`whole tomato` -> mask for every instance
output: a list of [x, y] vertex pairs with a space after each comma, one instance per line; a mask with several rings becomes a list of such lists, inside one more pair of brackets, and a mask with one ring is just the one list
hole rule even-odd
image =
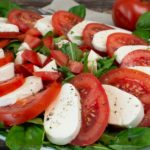
[[113, 10], [112, 14], [115, 25], [119, 27], [127, 29], [132, 31], [133, 30], [135, 29], [135, 26], [138, 19], [140, 15], [144, 13], [145, 12], [150, 11], [150, 0], [116, 0], [113, 6]]

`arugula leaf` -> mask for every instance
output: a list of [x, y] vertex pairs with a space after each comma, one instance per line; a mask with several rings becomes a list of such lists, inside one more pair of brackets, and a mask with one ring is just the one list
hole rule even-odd
[[140, 17], [137, 22], [136, 27], [136, 29], [149, 30], [150, 30], [150, 12], [147, 12], [142, 15]]
[[62, 41], [63, 40], [67, 39], [66, 38], [65, 36], [62, 36], [54, 38], [54, 43], [56, 44]]
[[80, 61], [83, 55], [83, 53], [78, 47], [75, 43], [74, 43], [68, 42], [70, 43], [63, 44], [62, 48], [61, 49], [62, 52], [68, 55], [70, 59], [76, 61]]
[[44, 130], [41, 126], [33, 125], [31, 126], [13, 126], [10, 130], [7, 136], [6, 141], [7, 146], [11, 149], [9, 150], [40, 150], [40, 148], [41, 148], [44, 136]]
[[102, 59], [99, 59], [97, 62], [97, 71], [95, 72], [94, 73], [96, 77], [99, 77], [108, 71], [117, 67], [114, 65], [115, 57], [110, 58], [106, 57]]
[[50, 51], [49, 48], [45, 47], [47, 46], [42, 45], [34, 49], [34, 51], [38, 52], [44, 55], [49, 56], [50, 55]]
[[88, 58], [89, 52], [85, 52], [83, 55], [83, 59], [82, 57], [81, 62], [83, 63], [84, 67], [83, 71], [86, 72], [88, 72]]
[[48, 36], [53, 36], [55, 34], [51, 31], [50, 31], [44, 35], [43, 38], [50, 37]]
[[0, 3], [0, 16], [5, 17], [7, 17], [8, 14], [11, 10], [15, 8], [15, 9], [19, 9], [21, 7], [19, 5], [15, 3], [10, 1], [11, 0], [1, 0]]
[[81, 4], [82, 5], [75, 6], [69, 9], [69, 13], [70, 12], [82, 18], [85, 18], [86, 14], [86, 9], [85, 5]]

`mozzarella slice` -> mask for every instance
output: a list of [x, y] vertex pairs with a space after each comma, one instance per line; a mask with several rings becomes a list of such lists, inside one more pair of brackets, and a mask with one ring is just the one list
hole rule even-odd
[[78, 45], [82, 45], [83, 44], [82, 37], [82, 33], [84, 29], [86, 26], [87, 25], [90, 23], [92, 23], [92, 21], [89, 21], [85, 20], [72, 27], [70, 31], [69, 31], [67, 35], [70, 41], [77, 44]]
[[34, 72], [39, 72], [43, 71], [48, 72], [46, 71], [51, 72], [57, 72], [57, 67], [56, 62], [57, 61], [53, 60], [50, 62], [45, 66], [42, 68], [37, 67], [39, 66], [34, 66]]
[[44, 64], [47, 58], [48, 57], [38, 52], [37, 55], [38, 55], [40, 59], [42, 64]]
[[4, 51], [1, 47], [0, 49], [0, 58], [4, 58], [5, 56]]
[[125, 56], [131, 52], [137, 50], [142, 50], [140, 49], [145, 50], [150, 50], [150, 47], [143, 45], [130, 45], [126, 46], [123, 46], [117, 49], [114, 54], [116, 56], [116, 60], [120, 65], [122, 61]]
[[53, 31], [54, 27], [53, 29], [52, 22], [52, 15], [50, 16], [46, 16], [43, 18], [37, 21], [34, 27], [38, 29], [41, 33], [43, 36], [47, 34], [49, 31]]
[[18, 49], [18, 51], [31, 50], [31, 47], [27, 44], [29, 43], [23, 42]]
[[0, 82], [3, 82], [8, 80], [14, 77], [15, 75], [14, 67], [14, 63], [7, 63], [7, 64], [2, 66], [1, 68], [0, 66]]
[[16, 55], [15, 62], [15, 64], [23, 64], [23, 60], [22, 55], [23, 51], [19, 51]]
[[55, 44], [59, 49], [62, 48], [63, 45], [69, 43], [69, 41], [64, 39], [64, 40], [59, 41], [61, 42], [55, 43]]
[[134, 66], [132, 67], [127, 67], [130, 69], [137, 70], [145, 73], [149, 75], [150, 75], [150, 67], [148, 66]]
[[110, 107], [110, 111], [109, 124], [110, 124], [123, 127], [127, 127], [129, 128], [138, 126], [139, 124], [142, 120], [144, 116], [144, 109], [142, 104], [139, 99], [131, 94], [128, 93], [113, 86], [109, 85], [103, 85], [104, 88], [106, 92], [109, 102]]
[[43, 86], [41, 78], [33, 76], [29, 76], [31, 77], [27, 77], [25, 80], [25, 83], [17, 89], [14, 91], [8, 94], [1, 97], [0, 98], [0, 107], [5, 106], [6, 106], [14, 104], [19, 100], [21, 100], [25, 98], [33, 95], [40, 91], [42, 88], [43, 90]]
[[19, 32], [19, 29], [16, 25], [7, 23], [0, 23], [0, 32]]
[[7, 22], [7, 18], [1, 17], [0, 18], [0, 23], [6, 23]]
[[105, 30], [98, 32], [95, 34], [94, 35], [92, 42], [93, 47], [97, 50], [102, 52], [106, 52], [106, 44], [108, 36], [114, 33], [120, 32], [125, 33], [129, 33], [130, 35], [131, 32], [126, 30], [116, 29], [112, 29], [108, 30]]
[[46, 111], [44, 117], [44, 126], [47, 137], [50, 141], [51, 142], [58, 145], [64, 145], [70, 143], [78, 134], [80, 130], [81, 124], [81, 111], [80, 96], [78, 92], [72, 84], [71, 84], [68, 83], [63, 85], [59, 95], [57, 98], [56, 102], [57, 103], [52, 106], [49, 107]]

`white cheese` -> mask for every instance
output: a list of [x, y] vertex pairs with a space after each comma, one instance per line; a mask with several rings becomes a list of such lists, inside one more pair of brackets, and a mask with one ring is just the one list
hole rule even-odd
[[31, 50], [31, 47], [27, 44], [29, 43], [23, 42], [18, 49], [18, 51]]
[[133, 51], [138, 50], [142, 50], [140, 49], [145, 50], [150, 50], [150, 47], [143, 45], [126, 45], [128, 46], [123, 46], [117, 49], [114, 54], [116, 56], [116, 60], [120, 65], [122, 61], [126, 55]]
[[110, 111], [109, 124], [110, 124], [123, 127], [127, 127], [129, 128], [138, 126], [139, 124], [142, 120], [144, 116], [144, 109], [142, 104], [138, 98], [133, 95], [128, 93], [113, 86], [109, 85], [103, 85], [104, 88], [107, 95], [110, 107]]
[[41, 78], [33, 76], [29, 76], [31, 77], [27, 77], [25, 80], [25, 83], [17, 89], [14, 91], [1, 97], [0, 98], [0, 107], [5, 106], [11, 105], [16, 103], [19, 100], [21, 100], [25, 98], [33, 95], [40, 91], [42, 88], [43, 90], [43, 84]]
[[23, 51], [19, 51], [16, 55], [15, 62], [15, 64], [23, 64], [23, 58], [22, 57]]
[[19, 30], [18, 26], [17, 26], [13, 24], [5, 23], [1, 23], [0, 21], [0, 32], [19, 32]]
[[14, 67], [14, 63], [7, 63], [7, 64], [2, 66], [1, 68], [0, 66], [0, 82], [3, 82], [8, 80], [14, 77], [15, 75]]
[[1, 47], [0, 49], [0, 58], [4, 58], [5, 56], [4, 51]]
[[6, 23], [8, 21], [7, 18], [3, 17], [0, 17], [0, 23]]
[[44, 55], [38, 52], [37, 54], [39, 57], [42, 64], [43, 65], [47, 59], [47, 56]]
[[55, 104], [47, 109], [44, 116], [44, 126], [47, 137], [50, 141], [51, 142], [58, 145], [64, 145], [70, 143], [78, 134], [80, 130], [81, 124], [81, 111], [80, 96], [78, 92], [73, 85], [68, 83], [63, 85], [59, 95], [58, 96]]

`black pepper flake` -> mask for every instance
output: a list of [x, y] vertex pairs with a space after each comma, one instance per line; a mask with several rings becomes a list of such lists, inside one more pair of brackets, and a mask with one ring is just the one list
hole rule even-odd
[[46, 121], [49, 121], [49, 118], [46, 118]]

